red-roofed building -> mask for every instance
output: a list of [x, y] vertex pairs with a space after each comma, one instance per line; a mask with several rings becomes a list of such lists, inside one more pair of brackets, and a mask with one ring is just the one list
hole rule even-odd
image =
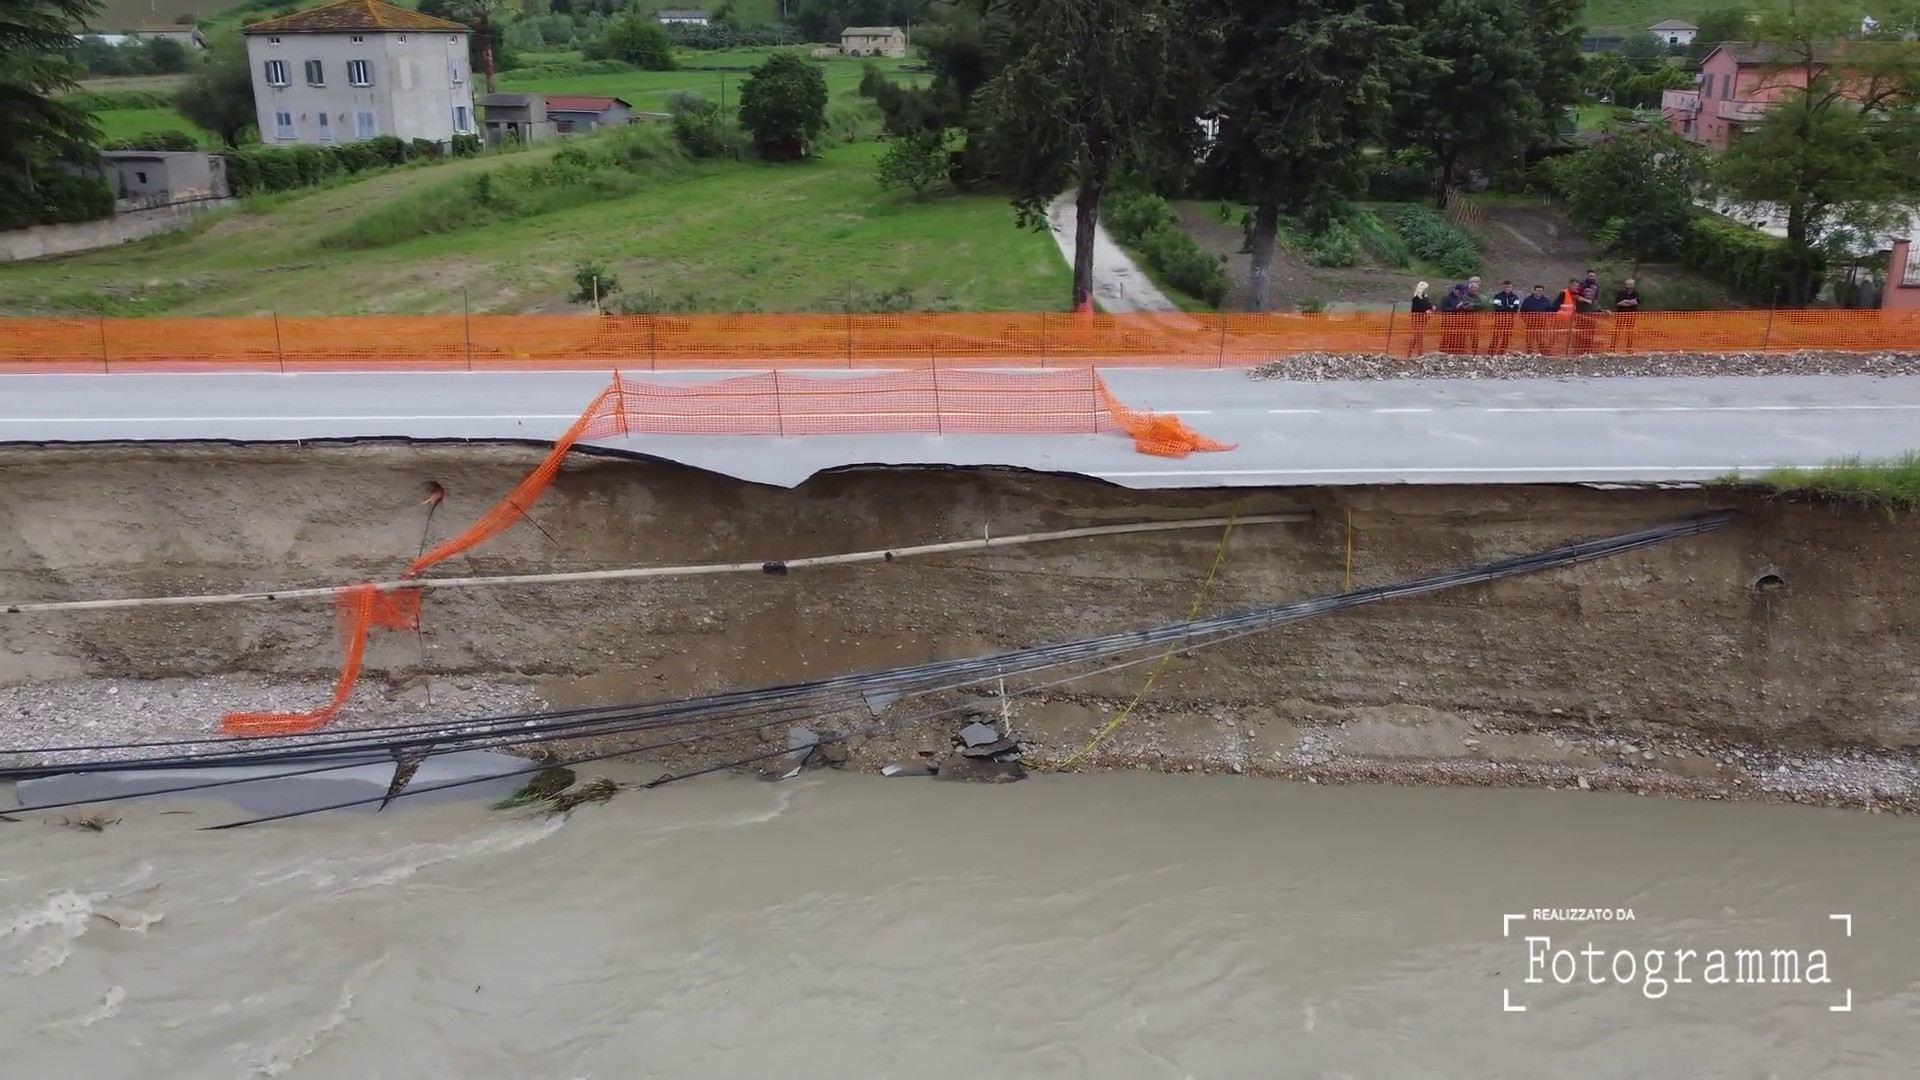
[[632, 105], [617, 97], [547, 95], [545, 99], [545, 112], [547, 118], [561, 134], [589, 132], [604, 126], [624, 126], [632, 121]]
[[390, 136], [449, 144], [454, 136], [478, 133], [468, 62], [468, 27], [377, 0], [337, 0], [333, 3], [244, 26], [261, 140], [268, 145], [327, 145]]

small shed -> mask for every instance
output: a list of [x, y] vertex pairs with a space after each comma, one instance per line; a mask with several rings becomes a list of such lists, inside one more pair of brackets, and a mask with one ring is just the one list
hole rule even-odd
[[659, 24], [671, 26], [675, 25], [704, 27], [710, 25], [710, 17], [706, 11], [697, 9], [662, 9], [655, 14]]
[[864, 27], [847, 27], [842, 31], [840, 39], [840, 53], [850, 56], [876, 56], [903, 58], [907, 53], [907, 43], [905, 31], [899, 27], [887, 26], [868, 26]]
[[624, 126], [632, 121], [632, 105], [617, 97], [603, 97], [550, 95], [545, 98], [546, 116], [558, 134], [574, 134], [590, 132], [604, 126]]
[[226, 178], [224, 157], [200, 151], [161, 151], [126, 150], [104, 151], [100, 155], [107, 180], [113, 185], [117, 200], [137, 200], [143, 203], [154, 204], [226, 197], [230, 194]]
[[512, 142], [529, 143], [540, 141], [552, 136], [557, 132], [547, 116], [545, 96], [523, 93], [493, 93], [484, 95], [481, 99], [483, 129], [489, 145], [499, 145]]

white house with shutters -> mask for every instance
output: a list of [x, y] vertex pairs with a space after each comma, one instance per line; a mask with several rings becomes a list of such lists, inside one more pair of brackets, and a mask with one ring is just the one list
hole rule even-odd
[[244, 27], [261, 140], [266, 145], [328, 145], [390, 135], [406, 140], [423, 139], [447, 145], [454, 135], [479, 132], [468, 61], [468, 27], [375, 0], [341, 0], [324, 6]]

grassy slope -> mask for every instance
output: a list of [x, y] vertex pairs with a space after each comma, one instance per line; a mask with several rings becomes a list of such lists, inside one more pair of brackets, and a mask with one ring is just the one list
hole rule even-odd
[[702, 168], [686, 178], [631, 197], [361, 253], [321, 249], [317, 241], [358, 211], [464, 174], [535, 159], [548, 151], [400, 171], [341, 187], [278, 200], [264, 211], [233, 214], [198, 231], [71, 258], [0, 267], [0, 314], [94, 311], [151, 314], [457, 312], [466, 298], [475, 311], [563, 311], [575, 260], [598, 259], [615, 272], [629, 293], [651, 290], [671, 300], [692, 294], [708, 309], [802, 310], [824, 307], [847, 292], [912, 288], [920, 300], [969, 309], [1019, 310], [1063, 307], [1069, 274], [1049, 236], [1017, 230], [1005, 202], [991, 197], [934, 199], [920, 205], [879, 191], [870, 178], [877, 144], [831, 147], [816, 164], [783, 167], [749, 164]]
[[97, 32], [106, 33], [136, 29], [143, 26], [171, 25], [179, 15], [200, 13], [213, 5], [200, 0], [101, 0], [99, 12], [89, 19], [89, 26]]
[[165, 108], [105, 110], [95, 114], [95, 122], [105, 141], [109, 141], [165, 131], [179, 131], [194, 135], [203, 146], [212, 147], [218, 143], [210, 134], [200, 131], [176, 110]]
[[[1590, 33], [1622, 35], [1641, 32], [1653, 24], [1671, 19], [1679, 19], [1698, 24], [1701, 15], [1713, 10], [1742, 9], [1753, 12], [1784, 9], [1789, 0], [1587, 0], [1586, 21]], [[1853, 0], [1820, 0], [1845, 11], [1860, 12], [1866, 6]]]

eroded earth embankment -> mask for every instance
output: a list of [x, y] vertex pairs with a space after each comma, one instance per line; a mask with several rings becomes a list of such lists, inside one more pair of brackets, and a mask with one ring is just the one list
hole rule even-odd
[[[431, 572], [459, 576], [775, 559], [1145, 520], [1300, 511], [1303, 521], [1236, 530], [1204, 610], [1227, 611], [1381, 584], [1725, 508], [1740, 514], [1726, 530], [1585, 566], [1317, 619], [1172, 659], [1137, 712], [1088, 760], [1106, 766], [1235, 771], [1311, 778], [1549, 784], [1901, 807], [1920, 802], [1920, 650], [1915, 649], [1920, 527], [1864, 509], [1772, 501], [1732, 492], [1498, 487], [1133, 492], [1088, 480], [996, 471], [861, 471], [818, 477], [794, 491], [758, 487], [674, 466], [576, 455], [523, 525]], [[1218, 531], [1103, 537], [815, 571], [428, 593], [421, 636], [376, 631], [346, 723], [669, 697], [956, 657], [1183, 619], [1221, 545]], [[455, 535], [522, 479], [543, 452], [526, 446], [44, 447], [0, 450], [0, 602], [224, 592], [393, 578], [421, 548], [427, 484], [445, 489], [428, 540]], [[340, 661], [331, 605], [319, 602], [0, 615], [0, 739], [16, 747], [211, 732], [223, 708], [312, 707], [324, 701]], [[1011, 702], [1013, 725], [1040, 761], [1071, 755], [1138, 692], [1148, 664]], [[949, 722], [856, 741], [853, 766], [949, 750]]]

